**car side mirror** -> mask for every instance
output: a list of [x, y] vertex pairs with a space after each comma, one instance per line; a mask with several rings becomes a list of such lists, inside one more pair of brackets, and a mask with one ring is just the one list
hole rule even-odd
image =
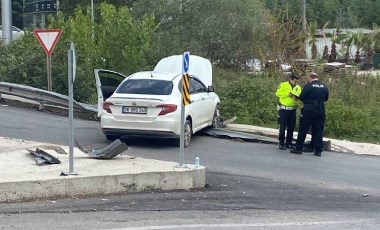
[[208, 92], [214, 92], [214, 87], [212, 86], [208, 86], [207, 91]]

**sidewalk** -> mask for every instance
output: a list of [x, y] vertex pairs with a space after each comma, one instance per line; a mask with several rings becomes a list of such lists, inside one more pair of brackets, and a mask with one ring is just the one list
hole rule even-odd
[[[365, 143], [350, 142], [345, 140], [339, 140], [327, 138], [324, 138], [324, 142], [325, 141], [331, 140], [331, 145], [332, 151], [348, 153], [354, 154], [365, 155], [369, 155], [380, 156], [380, 145]], [[278, 129], [274, 129], [240, 124], [229, 124], [225, 127], [230, 130], [257, 134], [277, 138], [278, 136]], [[296, 131], [294, 134], [294, 138], [297, 138], [298, 133]], [[311, 139], [311, 135], [307, 135], [307, 140]]]
[[[186, 167], [177, 167], [177, 162], [169, 162], [142, 158], [125, 155], [121, 155], [109, 160], [105, 160], [93, 159], [78, 149], [74, 148], [74, 174], [77, 169], [78, 175], [61, 176], [61, 173], [67, 174], [69, 171], [69, 158], [67, 154], [59, 154], [54, 149], [60, 147], [68, 153], [69, 149], [68, 147], [0, 137], [0, 167], [2, 171], [0, 179], [0, 202], [10, 202], [43, 199], [54, 199], [66, 197], [76, 197], [92, 195], [113, 194], [121, 194], [140, 191], [185, 189], [196, 188], [200, 188], [205, 186], [205, 168], [201, 166], [197, 167], [193, 165], [186, 165]], [[37, 165], [31, 154], [25, 148], [35, 150], [37, 147], [47, 152], [61, 161], [61, 164], [51, 164]]]

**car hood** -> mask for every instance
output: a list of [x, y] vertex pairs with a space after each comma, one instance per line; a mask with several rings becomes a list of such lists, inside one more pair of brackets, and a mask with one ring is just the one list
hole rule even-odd
[[[211, 62], [207, 59], [194, 55], [190, 55], [189, 62], [189, 75], [194, 75], [200, 80], [207, 86], [212, 86], [212, 67]], [[154, 69], [155, 72], [165, 73], [182, 74], [183, 62], [183, 55], [174, 55], [162, 59], [158, 62]]]

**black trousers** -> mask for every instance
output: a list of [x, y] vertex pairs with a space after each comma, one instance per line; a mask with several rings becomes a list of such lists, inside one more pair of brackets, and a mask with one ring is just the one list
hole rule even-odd
[[[296, 109], [292, 110], [287, 110], [281, 109], [277, 112], [279, 112], [279, 118], [278, 122], [280, 127], [279, 128], [279, 144], [282, 145], [286, 143], [287, 144], [292, 144], [293, 137], [293, 133], [296, 125]], [[287, 134], [285, 139], [285, 130]]]
[[315, 152], [322, 152], [323, 146], [323, 136], [325, 120], [325, 114], [321, 111], [322, 112], [308, 111], [302, 111], [301, 113], [299, 129], [298, 136], [296, 143], [296, 149], [302, 151], [305, 139], [309, 129], [311, 128], [312, 134], [312, 144], [315, 150]]

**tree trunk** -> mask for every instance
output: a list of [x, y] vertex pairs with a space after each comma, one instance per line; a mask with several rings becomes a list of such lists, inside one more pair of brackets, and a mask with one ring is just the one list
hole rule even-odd
[[328, 52], [328, 46], [325, 46], [324, 49], [322, 59], [327, 60], [328, 60], [328, 55], [329, 57]]
[[355, 62], [356, 64], [360, 64], [361, 60], [360, 59], [360, 51], [361, 50], [357, 49], [355, 57]]
[[313, 43], [312, 46], [311, 51], [312, 55], [312, 59], [317, 59], [317, 47], [315, 43]]

